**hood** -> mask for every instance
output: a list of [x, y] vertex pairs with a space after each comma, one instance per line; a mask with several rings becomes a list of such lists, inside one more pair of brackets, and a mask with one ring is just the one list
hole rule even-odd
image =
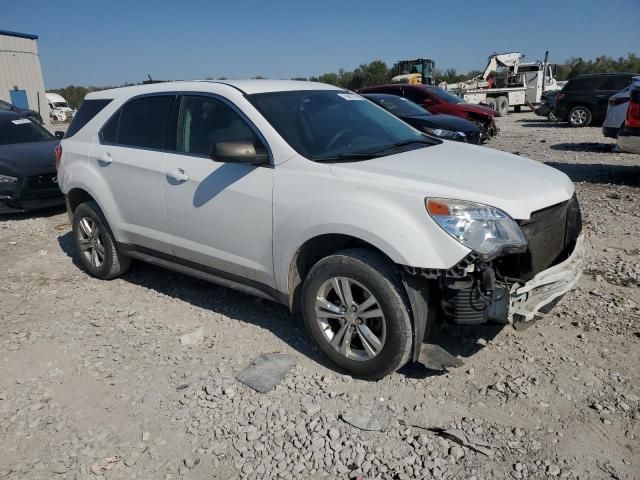
[[499, 112], [491, 108], [480, 105], [464, 102], [455, 105], [462, 110], [473, 113], [495, 117], [500, 117], [501, 115]]
[[414, 126], [422, 127], [423, 126], [431, 128], [439, 128], [447, 130], [456, 131], [467, 133], [474, 132], [479, 132], [479, 128], [472, 122], [462, 118], [450, 115], [441, 114], [433, 115], [426, 115], [406, 117], [401, 118]]
[[21, 177], [45, 174], [55, 172], [55, 163], [54, 148], [60, 142], [57, 140], [10, 145], [0, 145], [0, 173], [6, 173]]
[[413, 193], [425, 197], [430, 196], [472, 201], [489, 205], [502, 209], [515, 219], [528, 219], [532, 212], [570, 199], [574, 192], [574, 185], [567, 176], [558, 170], [535, 161], [485, 147], [480, 147], [458, 142], [444, 141], [438, 145], [359, 162], [332, 164], [331, 173], [340, 179]]

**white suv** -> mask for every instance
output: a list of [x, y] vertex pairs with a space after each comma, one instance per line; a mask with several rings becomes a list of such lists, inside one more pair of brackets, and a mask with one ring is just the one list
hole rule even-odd
[[250, 81], [160, 83], [90, 93], [86, 98], [57, 151], [59, 185], [66, 196], [77, 250], [88, 273], [108, 280], [124, 273], [133, 257], [282, 303], [302, 315], [312, 338], [329, 358], [355, 376], [374, 379], [387, 375], [419, 355], [422, 342], [437, 322], [448, 321], [460, 324], [525, 322], [544, 312], [577, 283], [583, 254], [580, 213], [571, 181], [563, 173], [534, 161], [482, 147], [434, 139], [416, 130], [359, 95], [328, 85], [309, 82], [256, 80]]

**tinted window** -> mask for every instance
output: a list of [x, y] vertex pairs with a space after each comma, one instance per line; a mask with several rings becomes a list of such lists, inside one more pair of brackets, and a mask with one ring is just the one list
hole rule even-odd
[[27, 118], [13, 118], [9, 120], [0, 120], [0, 145], [4, 145], [26, 143], [46, 141], [55, 140], [55, 137], [42, 127], [36, 124]]
[[204, 96], [184, 96], [182, 102], [180, 113], [176, 146], [176, 151], [209, 156], [215, 144], [221, 142], [246, 140], [252, 142], [257, 151], [267, 152], [254, 131], [240, 115], [228, 104], [216, 98]]
[[108, 143], [144, 148], [162, 149], [164, 134], [168, 112], [173, 96], [165, 95], [159, 95], [135, 99], [125, 104], [116, 115], [109, 120], [101, 132], [102, 140]]
[[563, 90], [566, 91], [571, 91], [588, 90], [586, 91], [594, 90], [598, 87], [603, 80], [603, 77], [586, 77], [584, 78], [578, 78], [570, 80], [565, 86]]
[[460, 97], [443, 89], [439, 87], [433, 87], [429, 86], [431, 87], [426, 87], [429, 93], [434, 96], [447, 103], [451, 103], [456, 104], [464, 102]]
[[83, 101], [79, 109], [73, 119], [65, 135], [65, 139], [71, 137], [87, 124], [91, 120], [107, 105], [111, 102], [111, 99], [97, 99], [95, 100], [87, 100]]
[[599, 88], [601, 90], [611, 90], [617, 92], [624, 89], [629, 85], [631, 81], [631, 77], [627, 76], [610, 76], [605, 80]]

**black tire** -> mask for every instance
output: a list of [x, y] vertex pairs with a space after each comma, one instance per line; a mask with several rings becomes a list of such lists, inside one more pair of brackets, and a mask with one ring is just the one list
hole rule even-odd
[[509, 101], [507, 96], [500, 96], [496, 98], [496, 109], [501, 115], [505, 115], [508, 113], [509, 107]]
[[492, 97], [487, 97], [484, 102], [488, 107], [493, 109], [496, 110], [496, 99]]
[[570, 109], [567, 115], [567, 119], [570, 126], [576, 128], [585, 127], [590, 125], [592, 121], [593, 116], [591, 111], [588, 107], [580, 105], [576, 105]]
[[90, 201], [80, 204], [74, 211], [72, 228], [76, 249], [81, 262], [86, 271], [92, 276], [105, 280], [112, 279], [121, 275], [127, 271], [131, 262], [130, 258], [120, 253], [112, 233], [105, 218], [96, 202]]
[[[336, 364], [346, 370], [355, 377], [371, 380], [379, 379], [399, 369], [409, 360], [413, 343], [413, 331], [406, 293], [397, 273], [390, 262], [378, 253], [363, 249], [348, 249], [326, 257], [315, 264], [304, 281], [301, 301], [304, 320], [307, 328], [320, 350]], [[358, 289], [365, 294], [370, 293], [377, 303], [374, 308], [378, 307], [383, 315], [372, 320], [378, 323], [379, 328], [384, 324], [385, 333], [379, 349], [373, 356], [368, 357], [359, 326], [348, 322], [364, 322], [360, 319], [334, 319], [336, 332], [343, 327], [352, 330], [349, 352], [361, 352], [365, 354], [361, 360], [348, 357], [333, 347], [320, 325], [316, 311], [316, 303], [319, 296], [324, 298], [323, 287], [336, 277], [351, 280], [354, 305], [358, 305], [357, 293]], [[352, 312], [350, 316], [358, 316], [358, 312]], [[340, 333], [335, 333], [333, 339], [337, 338]], [[364, 320], [367, 327], [370, 320]], [[341, 313], [338, 315], [349, 315], [349, 313]]]

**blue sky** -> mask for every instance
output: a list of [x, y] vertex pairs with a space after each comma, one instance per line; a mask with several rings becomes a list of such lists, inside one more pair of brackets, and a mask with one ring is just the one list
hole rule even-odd
[[491, 52], [522, 51], [530, 61], [541, 58], [547, 48], [552, 62], [562, 62], [573, 56], [591, 58], [600, 55], [622, 56], [630, 52], [640, 53], [640, 0], [509, 1], [495, 0], [488, 2], [455, 1], [437, 2], [423, 0], [403, 1], [277, 1], [127, 0], [110, 0], [99, 2], [88, 0], [4, 0], [0, 16], [0, 29], [38, 34], [46, 88], [54, 88], [69, 85], [115, 85], [143, 80], [147, 74], [164, 79], [189, 79], [224, 76], [242, 78], [260, 75], [272, 78], [290, 78], [352, 68], [377, 58], [389, 63], [402, 58], [428, 57], [434, 59], [439, 68], [454, 67], [461, 71], [482, 68]]

